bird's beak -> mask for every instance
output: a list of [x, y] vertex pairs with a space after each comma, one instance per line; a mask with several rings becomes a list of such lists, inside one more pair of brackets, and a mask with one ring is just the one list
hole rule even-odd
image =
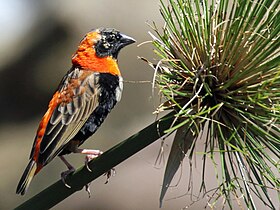
[[121, 34], [120, 45], [121, 48], [131, 44], [135, 42], [137, 41], [131, 37], [128, 36], [124, 34]]

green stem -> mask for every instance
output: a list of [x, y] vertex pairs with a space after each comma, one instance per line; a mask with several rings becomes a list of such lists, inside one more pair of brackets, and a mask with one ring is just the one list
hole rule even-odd
[[99, 157], [90, 162], [89, 166], [92, 172], [88, 171], [85, 166], [80, 168], [72, 175], [67, 177], [66, 183], [72, 187], [69, 189], [63, 184], [61, 180], [58, 181], [39, 193], [22, 204], [15, 209], [19, 210], [40, 209], [49, 209], [57, 204], [69, 196], [77, 191], [81, 190], [86, 184], [94, 180], [108, 171], [120, 163], [155, 141], [161, 137], [165, 135], [165, 130], [169, 129], [174, 119], [170, 113], [127, 139], [105, 152]]

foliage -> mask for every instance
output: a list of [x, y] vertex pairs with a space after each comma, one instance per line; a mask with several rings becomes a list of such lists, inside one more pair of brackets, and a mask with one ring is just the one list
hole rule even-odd
[[207, 192], [205, 181], [206, 171], [206, 160], [212, 160], [215, 168], [220, 167], [216, 172], [217, 182], [217, 191], [209, 204], [213, 208], [220, 197], [232, 209], [234, 200], [250, 209], [256, 209], [255, 199], [260, 199], [264, 204], [272, 209], [276, 208], [270, 197], [268, 189], [274, 189], [279, 193], [280, 182], [279, 177], [280, 161], [280, 104], [279, 35], [280, 27], [279, 0], [262, 0], [258, 1], [226, 0], [170, 0], [166, 3], [162, 0], [160, 11], [166, 25], [159, 29], [155, 23], [151, 26], [154, 32], [150, 33], [155, 47], [155, 52], [161, 59], [155, 64], [149, 63], [155, 70], [155, 82], [166, 100], [158, 107], [157, 113], [171, 109], [176, 111], [175, 118], [176, 123], [165, 133], [177, 132], [172, 147], [166, 168], [160, 200], [162, 201], [174, 175], [185, 157], [193, 158], [195, 154], [195, 148], [197, 143], [205, 145], [202, 157], [201, 192]]

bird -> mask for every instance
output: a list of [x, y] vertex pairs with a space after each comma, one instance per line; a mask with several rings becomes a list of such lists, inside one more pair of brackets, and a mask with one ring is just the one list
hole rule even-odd
[[72, 57], [72, 66], [62, 79], [57, 89], [54, 93], [46, 111], [39, 124], [31, 151], [29, 158], [29, 162], [17, 186], [16, 193], [24, 196], [34, 176], [57, 156], [66, 164], [68, 170], [61, 173], [62, 180], [67, 187], [65, 180], [66, 176], [75, 171], [75, 168], [66, 160], [64, 156], [71, 153], [81, 153], [86, 155], [85, 165], [92, 159], [102, 154], [101, 150], [81, 149], [80, 147], [89, 137], [93, 135], [116, 104], [121, 98], [123, 87], [123, 81], [118, 64], [118, 54], [122, 48], [135, 42], [135, 39], [122, 33], [114, 28], [97, 28], [88, 32], [80, 42], [76, 51]]

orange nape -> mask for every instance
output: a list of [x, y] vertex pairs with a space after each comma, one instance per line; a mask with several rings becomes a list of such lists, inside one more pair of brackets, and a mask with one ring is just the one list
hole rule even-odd
[[118, 67], [116, 59], [112, 58], [112, 56], [105, 57], [101, 58], [97, 56], [94, 47], [93, 47], [97, 41], [101, 38], [101, 36], [98, 32], [94, 31], [87, 34], [83, 40], [81, 42], [75, 54], [73, 55], [72, 60], [73, 65], [79, 66], [86, 70], [94, 71], [101, 73], [110, 73], [114, 75], [120, 75], [120, 71]]

